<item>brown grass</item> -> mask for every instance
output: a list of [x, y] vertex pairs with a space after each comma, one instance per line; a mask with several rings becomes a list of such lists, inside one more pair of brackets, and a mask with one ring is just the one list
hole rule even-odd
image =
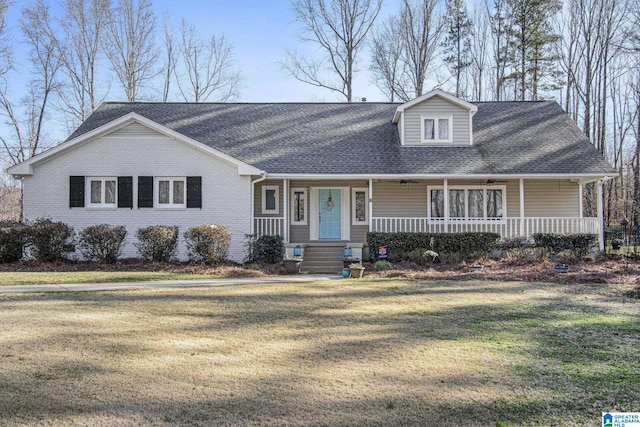
[[107, 425], [481, 425], [598, 425], [601, 410], [633, 410], [640, 405], [637, 357], [640, 332], [640, 302], [622, 297], [624, 287], [604, 285], [556, 285], [539, 283], [468, 281], [412, 281], [377, 279], [332, 281], [306, 284], [251, 285], [217, 288], [165, 289], [116, 292], [0, 295], [0, 425]]

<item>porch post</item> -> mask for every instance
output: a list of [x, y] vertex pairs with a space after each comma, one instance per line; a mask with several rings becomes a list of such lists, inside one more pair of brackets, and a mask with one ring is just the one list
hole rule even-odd
[[444, 232], [446, 233], [448, 232], [449, 220], [449, 200], [448, 183], [448, 179], [445, 178], [444, 181], [443, 185], [444, 197]]
[[583, 184], [581, 183], [579, 183], [579, 217], [582, 218], [583, 218], [584, 214], [583, 213]]
[[524, 180], [522, 177], [519, 181], [519, 190], [520, 212], [520, 222], [519, 233], [521, 237], [525, 237], [525, 222], [524, 224], [525, 218], [525, 214], [524, 209], [525, 211], [524, 196]]
[[289, 210], [288, 206], [289, 202], [289, 180], [284, 178], [283, 183], [283, 237], [285, 243], [289, 243]]
[[599, 233], [599, 248], [602, 252], [605, 249], [603, 219], [603, 181], [598, 179], [597, 186], [597, 213]]
[[369, 218], [369, 232], [373, 232], [373, 201], [372, 203], [373, 197], [373, 190], [372, 179], [369, 179], [368, 184], [369, 189], [368, 192], [369, 198], [368, 202]]

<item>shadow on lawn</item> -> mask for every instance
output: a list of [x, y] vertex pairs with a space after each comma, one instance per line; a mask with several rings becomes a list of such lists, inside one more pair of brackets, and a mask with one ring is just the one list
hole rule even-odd
[[[0, 424], [29, 423], [35, 420], [82, 420], [85, 414], [122, 417], [152, 424], [231, 424], [352, 425], [357, 424], [488, 425], [499, 419], [517, 423], [549, 421], [564, 413], [575, 425], [593, 421], [600, 411], [636, 407], [640, 399], [637, 352], [640, 329], [637, 315], [620, 316], [598, 300], [581, 300], [562, 294], [539, 294], [553, 288], [553, 284], [517, 283], [508, 286], [478, 282], [397, 282], [335, 285], [311, 284], [279, 290], [277, 286], [113, 292], [0, 296], [0, 307], [39, 306], [42, 318], [53, 317], [63, 303], [68, 310], [83, 310], [123, 324], [121, 335], [107, 331], [83, 332], [84, 318], [56, 320], [56, 331], [45, 338], [2, 340], [7, 361], [6, 349], [55, 349], [56, 341], [71, 343], [88, 359], [63, 359], [47, 365], [31, 362], [21, 373], [0, 370]], [[133, 372], [134, 379], [126, 379], [127, 362], [167, 356], [166, 345], [154, 340], [170, 326], [173, 341], [198, 338], [199, 346], [175, 349], [171, 363], [191, 363], [195, 377], [173, 373], [170, 364], [155, 372]], [[262, 352], [250, 359], [257, 366], [254, 375], [219, 375], [214, 371], [198, 376], [196, 372], [226, 357], [232, 358], [279, 342], [290, 343], [287, 351]], [[437, 361], [406, 359], [416, 351], [459, 351], [462, 365], [435, 375]], [[503, 358], [508, 361], [489, 375], [487, 366], [470, 367], [477, 352], [491, 355], [484, 363]], [[368, 364], [381, 367], [380, 372], [364, 370], [350, 377], [349, 369], [359, 369]], [[219, 342], [236, 338], [238, 347], [225, 347]], [[148, 391], [142, 384], [157, 384], [161, 392]], [[116, 363], [105, 369], [103, 358]], [[163, 395], [163, 390], [171, 390], [171, 397]], [[70, 392], [73, 399], [62, 398]], [[449, 363], [445, 353], [441, 361]]]

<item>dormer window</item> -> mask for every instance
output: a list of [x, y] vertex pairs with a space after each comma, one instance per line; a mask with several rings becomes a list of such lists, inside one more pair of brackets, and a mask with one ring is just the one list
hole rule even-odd
[[422, 116], [422, 143], [448, 143], [452, 142], [452, 117]]

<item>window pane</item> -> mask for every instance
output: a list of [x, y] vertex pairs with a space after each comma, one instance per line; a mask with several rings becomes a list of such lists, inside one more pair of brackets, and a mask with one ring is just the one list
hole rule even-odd
[[305, 201], [305, 192], [294, 192], [294, 221], [299, 222], [303, 222], [305, 219], [304, 213]]
[[265, 204], [266, 210], [270, 210], [271, 211], [276, 209], [276, 196], [275, 198], [276, 191], [273, 189], [267, 189], [265, 192]]
[[424, 139], [427, 140], [431, 140], [435, 139], [434, 119], [425, 119], [424, 122]]
[[365, 191], [355, 191], [355, 220], [359, 222], [366, 222], [366, 210]]
[[465, 209], [464, 190], [449, 190], [449, 214], [451, 218], [465, 218]]
[[105, 204], [115, 204], [116, 202], [116, 181], [112, 180], [108, 180], [106, 181], [105, 182]]
[[170, 204], [170, 181], [159, 181], [158, 184], [158, 200], [160, 204]]
[[438, 119], [438, 139], [443, 140], [448, 140], [449, 138], [449, 119]]
[[173, 204], [183, 204], [184, 202], [184, 181], [180, 180], [181, 181], [173, 181]]
[[444, 218], [444, 190], [431, 190], [431, 218]]
[[484, 209], [483, 194], [483, 190], [468, 190], [468, 214], [470, 218], [479, 218], [484, 217]]
[[102, 201], [102, 197], [101, 193], [102, 189], [102, 182], [99, 180], [92, 180], [90, 185], [91, 187], [91, 193], [90, 197], [92, 205], [93, 204], [100, 204]]
[[487, 190], [487, 217], [492, 218], [503, 218], [503, 213], [502, 190]]

